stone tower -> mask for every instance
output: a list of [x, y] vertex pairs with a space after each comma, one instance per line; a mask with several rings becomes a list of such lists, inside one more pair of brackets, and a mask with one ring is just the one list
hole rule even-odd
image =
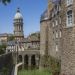
[[40, 61], [40, 68], [46, 67], [47, 66], [46, 63], [46, 58], [48, 55], [48, 40], [49, 42], [48, 37], [49, 33], [48, 35], [50, 22], [49, 16], [50, 18], [50, 10], [52, 9], [53, 5], [51, 0], [48, 0], [48, 7], [41, 16], [40, 25], [40, 56], [41, 54], [40, 58], [41, 56]]
[[19, 8], [18, 8], [14, 18], [14, 32], [15, 40], [21, 41], [24, 37], [23, 30], [23, 18], [21, 13], [20, 12]]
[[48, 29], [48, 10], [47, 10], [42, 14], [40, 22], [40, 56], [41, 54], [40, 58], [41, 56], [40, 61], [40, 68], [43, 68], [45, 65], [44, 57], [46, 53], [44, 52], [47, 52], [47, 48], [48, 44], [47, 46], [48, 42], [48, 39], [47, 41], [48, 35], [47, 36], [48, 31], [47, 33]]

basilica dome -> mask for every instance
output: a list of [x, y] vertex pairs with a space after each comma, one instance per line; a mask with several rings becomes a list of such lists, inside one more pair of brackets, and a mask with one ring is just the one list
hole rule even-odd
[[21, 13], [20, 12], [19, 8], [18, 8], [16, 13], [14, 19], [23, 19], [23, 17]]

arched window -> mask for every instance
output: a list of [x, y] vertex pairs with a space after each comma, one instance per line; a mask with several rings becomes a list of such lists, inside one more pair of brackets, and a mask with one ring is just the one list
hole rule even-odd
[[73, 17], [72, 10], [69, 10], [67, 13], [67, 25], [68, 27], [73, 25]]

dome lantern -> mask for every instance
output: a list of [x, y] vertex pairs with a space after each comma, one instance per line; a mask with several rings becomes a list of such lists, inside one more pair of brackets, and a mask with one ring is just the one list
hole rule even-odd
[[20, 14], [20, 9], [18, 8], [14, 18], [15, 20], [22, 19], [23, 19], [23, 17], [21, 13]]

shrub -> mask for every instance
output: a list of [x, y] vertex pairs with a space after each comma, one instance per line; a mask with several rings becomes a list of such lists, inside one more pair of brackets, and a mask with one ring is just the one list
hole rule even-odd
[[54, 75], [59, 75], [60, 71], [60, 66], [61, 68], [60, 64], [61, 64], [60, 60], [50, 56], [48, 61], [49, 65], [49, 68], [51, 69], [49, 69], [52, 73]]
[[9, 73], [8, 69], [4, 67], [3, 68], [0, 72], [1, 75], [8, 75]]

